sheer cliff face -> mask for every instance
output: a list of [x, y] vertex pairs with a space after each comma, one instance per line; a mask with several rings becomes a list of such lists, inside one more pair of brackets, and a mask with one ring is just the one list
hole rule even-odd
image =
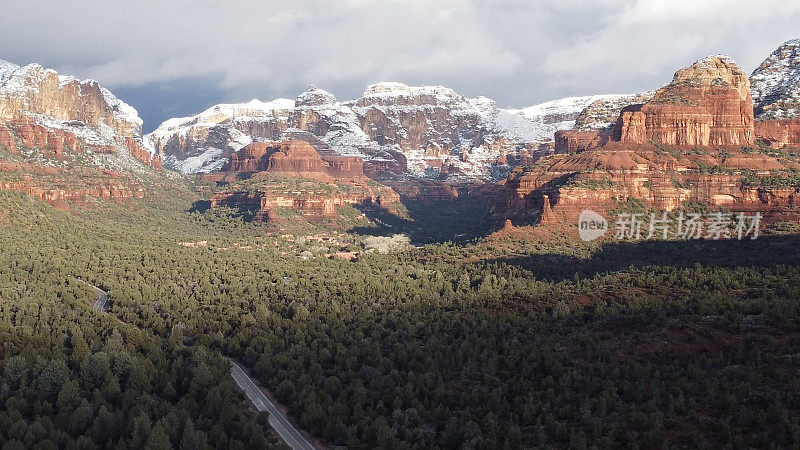
[[281, 209], [293, 209], [299, 211], [307, 220], [336, 216], [338, 206], [368, 203], [377, 204], [390, 209], [399, 201], [397, 194], [390, 188], [371, 183], [363, 172], [363, 161], [357, 157], [322, 154], [306, 141], [285, 141], [277, 143], [252, 143], [231, 155], [230, 163], [223, 166], [223, 173], [208, 175], [208, 179], [227, 184], [225, 188], [212, 196], [211, 207], [226, 206], [253, 211], [256, 221], [270, 221], [279, 220], [275, 213]]
[[18, 67], [6, 65], [3, 84], [0, 88], [0, 121], [7, 122], [21, 119], [30, 113], [41, 114], [65, 121], [79, 121], [96, 128], [105, 125], [121, 136], [131, 136], [135, 133], [141, 134], [141, 120], [129, 106], [114, 98], [94, 81], [82, 81], [69, 77], [60, 76], [54, 71], [45, 69], [37, 65]]
[[664, 151], [647, 144], [624, 144], [612, 141], [601, 147], [576, 153], [554, 155], [541, 160], [537, 168], [514, 171], [505, 184], [508, 192], [504, 207], [511, 217], [536, 216], [543, 204], [543, 197], [547, 196], [552, 206], [552, 213], [561, 220], [574, 224], [583, 208], [605, 213], [616, 208], [619, 203], [631, 198], [640, 200], [656, 209], [669, 211], [679, 208], [687, 202], [700, 203], [732, 210], [768, 211], [779, 207], [800, 205], [800, 188], [789, 185], [785, 187], [763, 187], [745, 180], [745, 173], [755, 173], [776, 179], [800, 168], [800, 158], [781, 159], [750, 149], [719, 149], [713, 148]]
[[615, 139], [625, 143], [640, 144], [652, 141], [659, 144], [677, 146], [731, 146], [752, 145], [754, 141], [754, 120], [749, 78], [733, 60], [724, 55], [717, 55], [695, 62], [692, 66], [679, 70], [668, 85], [658, 90], [652, 99], [642, 105], [624, 108], [618, 120], [615, 131]]
[[[480, 110], [450, 89], [439, 87], [411, 87], [397, 83], [381, 83], [367, 88], [362, 97], [356, 100], [353, 109], [357, 114], [361, 128], [369, 137], [379, 145], [396, 145], [405, 153], [421, 150], [427, 151], [431, 154], [450, 153], [454, 148], [479, 146], [484, 143], [482, 134], [487, 132], [485, 125], [481, 119]], [[492, 105], [486, 105], [488, 110]]]
[[774, 119], [755, 122], [755, 134], [758, 139], [775, 148], [786, 148], [784, 147], [796, 148], [800, 147], [800, 118], [796, 119]]
[[506, 182], [508, 194], [502, 206], [510, 217], [543, 216], [546, 208], [548, 217], [573, 222], [584, 208], [607, 212], [629, 198], [638, 199], [657, 209], [672, 210], [680, 207], [686, 202], [696, 202], [736, 210], [754, 210], [771, 211], [800, 204], [800, 189], [790, 175], [800, 168], [800, 156], [794, 151], [775, 152], [754, 146], [756, 136], [776, 147], [797, 147], [800, 142], [800, 127], [796, 120], [773, 120], [754, 122], [749, 79], [729, 57], [714, 55], [678, 71], [670, 83], [657, 91], [650, 101], [622, 108], [614, 129], [561, 131], [556, 134], [556, 154], [543, 158], [532, 168], [515, 170]]
[[756, 119], [760, 120], [775, 119], [800, 119], [800, 39], [794, 39], [783, 44], [768, 57], [761, 64], [751, 75], [750, 79]]
[[360, 158], [334, 155], [322, 155], [311, 145], [304, 141], [286, 141], [278, 143], [252, 143], [232, 155], [230, 163], [223, 167], [224, 171], [245, 173], [250, 172], [268, 172], [302, 176], [309, 176], [315, 178], [364, 178], [363, 167], [363, 162]]
[[160, 168], [160, 160], [150, 146], [144, 142], [141, 131], [142, 122], [134, 109], [91, 80], [81, 81], [34, 64], [22, 67], [0, 60], [0, 173], [0, 189], [17, 191], [37, 196], [59, 207], [69, 208], [87, 203], [89, 197], [118, 201], [145, 197], [145, 191], [141, 182], [143, 177], [151, 177], [154, 173], [150, 167]]

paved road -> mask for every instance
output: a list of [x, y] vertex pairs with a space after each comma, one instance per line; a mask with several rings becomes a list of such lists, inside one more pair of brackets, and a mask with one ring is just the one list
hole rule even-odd
[[92, 307], [93, 310], [100, 313], [105, 313], [105, 308], [106, 308], [109, 297], [108, 293], [98, 287], [79, 278], [74, 278], [77, 280], [93, 288], [97, 294], [97, 298]]
[[[228, 358], [231, 364], [231, 375], [237, 384], [245, 393], [258, 411], [268, 411], [270, 424], [284, 441], [288, 445], [294, 450], [317, 450], [315, 446], [308, 441], [288, 420], [263, 393], [238, 363]], [[91, 308], [95, 311], [105, 314], [105, 308], [109, 299], [108, 293], [98, 287], [79, 279], [78, 280], [94, 288], [98, 296]]]
[[242, 368], [241, 366], [234, 361], [229, 359], [231, 363], [231, 374], [238, 386], [242, 389], [258, 411], [269, 411], [269, 423], [278, 433], [283, 440], [294, 450], [314, 450], [317, 448], [305, 438], [288, 420], [264, 394]]
[[95, 286], [93, 286], [98, 296], [95, 302], [92, 307], [92, 309], [100, 313], [105, 313], [105, 309], [109, 298], [108, 293], [100, 289]]

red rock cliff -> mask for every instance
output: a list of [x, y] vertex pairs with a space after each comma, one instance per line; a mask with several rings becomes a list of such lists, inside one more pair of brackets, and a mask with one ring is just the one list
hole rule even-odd
[[604, 141], [600, 132], [569, 130], [556, 134], [557, 154], [544, 157], [532, 167], [516, 169], [506, 181], [507, 195], [498, 209], [507, 211], [511, 218], [541, 220], [547, 209], [547, 222], [555, 218], [574, 224], [581, 210], [588, 209], [607, 212], [628, 199], [637, 199], [656, 209], [673, 210], [689, 202], [737, 210], [771, 211], [800, 204], [800, 191], [791, 176], [800, 166], [797, 157], [778, 158], [753, 148], [756, 135], [776, 146], [792, 146], [799, 141], [800, 122], [795, 120], [753, 122], [753, 109], [747, 76], [728, 57], [714, 56], [697, 62], [690, 67], [678, 71], [670, 84], [658, 90], [652, 100], [640, 105], [628, 106], [621, 111], [610, 140]]
[[676, 72], [671, 83], [657, 91], [651, 100], [641, 105], [624, 108], [614, 129], [614, 139], [625, 143], [640, 144], [652, 141], [658, 144], [674, 146], [731, 146], [752, 145], [754, 141], [754, 127], [753, 108], [748, 77], [729, 57], [721, 55], [706, 58]]
[[800, 148], [800, 119], [786, 119], [782, 120], [773, 120], [757, 121], [755, 124], [755, 133], [756, 137], [763, 140], [773, 147], [781, 148], [785, 147]]
[[227, 169], [232, 172], [270, 172], [300, 174], [313, 174], [330, 176], [335, 178], [364, 177], [363, 168], [363, 161], [357, 157], [348, 157], [333, 155], [322, 155], [308, 142], [296, 140], [298, 141], [285, 141], [277, 143], [252, 143], [232, 155]]

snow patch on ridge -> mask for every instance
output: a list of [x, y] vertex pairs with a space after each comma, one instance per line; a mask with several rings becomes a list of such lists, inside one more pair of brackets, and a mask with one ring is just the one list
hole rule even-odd
[[42, 82], [53, 77], [58, 80], [57, 92], [71, 85], [76, 85], [80, 96], [87, 95], [86, 88], [98, 89], [106, 105], [111, 112], [115, 122], [130, 124], [129, 134], [138, 144], [153, 156], [156, 151], [141, 134], [142, 120], [135, 109], [112, 94], [108, 89], [101, 87], [97, 81], [89, 79], [81, 80], [69, 75], [61, 75], [52, 69], [45, 69], [41, 65], [34, 63], [22, 67], [4, 60], [0, 60], [0, 97], [17, 101], [21, 100], [26, 110], [23, 113], [33, 117], [36, 122], [49, 128], [66, 130], [74, 134], [89, 145], [118, 145], [121, 141], [121, 136], [116, 136], [109, 124], [101, 123], [94, 128], [82, 122], [64, 120], [39, 113], [26, 111], [35, 100]]
[[295, 100], [281, 98], [266, 102], [255, 99], [245, 103], [233, 104], [217, 104], [196, 115], [169, 119], [160, 124], [158, 128], [151, 133], [147, 135], [148, 139], [155, 140], [167, 139], [171, 136], [177, 134], [185, 137], [193, 127], [200, 126], [210, 127], [226, 121], [241, 120], [257, 120], [261, 118], [272, 118], [281, 113], [287, 112], [295, 107]]
[[181, 173], [187, 174], [208, 173], [221, 169], [224, 164], [229, 160], [223, 156], [223, 150], [211, 147], [206, 149], [203, 153], [195, 156], [191, 156], [183, 160], [177, 160], [174, 156], [170, 155], [164, 158], [164, 164]]
[[794, 39], [784, 43], [769, 55], [750, 76], [752, 98], [757, 119], [790, 119], [800, 117], [800, 39]]
[[[573, 126], [577, 115], [591, 102], [615, 95], [576, 97], [549, 102], [520, 110], [498, 108], [494, 101], [485, 97], [467, 98], [444, 86], [411, 86], [396, 82], [381, 82], [368, 86], [361, 97], [341, 103], [330, 93], [315, 86], [298, 95], [294, 101], [281, 99], [270, 102], [253, 101], [246, 104], [224, 104], [213, 107], [197, 115], [165, 121], [149, 137], [163, 155], [166, 167], [175, 168], [186, 173], [211, 167], [205, 159], [213, 157], [208, 148], [225, 148], [221, 158], [246, 145], [240, 134], [248, 135], [251, 140], [303, 139], [322, 149], [342, 155], [357, 156], [367, 161], [392, 160], [391, 152], [403, 152], [410, 173], [416, 176], [440, 177], [439, 168], [451, 178], [470, 178], [487, 179], [490, 173], [499, 172], [493, 167], [507, 153], [514, 154], [521, 149], [535, 150], [540, 143], [552, 141], [555, 131]], [[205, 160], [203, 164], [183, 163], [168, 154], [174, 146], [174, 153]]]

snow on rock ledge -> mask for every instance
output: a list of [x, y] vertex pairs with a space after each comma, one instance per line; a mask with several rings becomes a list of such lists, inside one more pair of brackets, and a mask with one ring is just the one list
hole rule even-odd
[[31, 121], [47, 128], [66, 131], [75, 135], [89, 145], [101, 145], [113, 147], [122, 152], [128, 153], [146, 164], [159, 165], [154, 148], [142, 137], [142, 122], [135, 109], [115, 96], [108, 90], [102, 87], [94, 80], [79, 80], [73, 76], [61, 75], [51, 69], [46, 69], [37, 64], [30, 64], [22, 67], [0, 59], [0, 123], [23, 123]]
[[294, 101], [281, 99], [265, 103], [255, 100], [244, 104], [218, 105], [195, 116], [165, 121], [149, 137], [169, 168], [186, 173], [206, 172], [222, 165], [216, 159], [227, 160], [231, 154], [251, 142], [305, 139], [321, 151], [363, 158], [366, 172], [450, 179], [493, 179], [504, 176], [509, 163], [537, 150], [541, 143], [552, 141], [556, 130], [573, 127], [575, 118], [587, 104], [603, 96], [564, 99], [520, 110], [499, 109], [494, 101], [485, 97], [467, 98], [444, 86], [411, 86], [396, 82], [382, 82], [368, 86], [359, 98], [341, 103], [330, 93], [315, 86], [298, 95]]

